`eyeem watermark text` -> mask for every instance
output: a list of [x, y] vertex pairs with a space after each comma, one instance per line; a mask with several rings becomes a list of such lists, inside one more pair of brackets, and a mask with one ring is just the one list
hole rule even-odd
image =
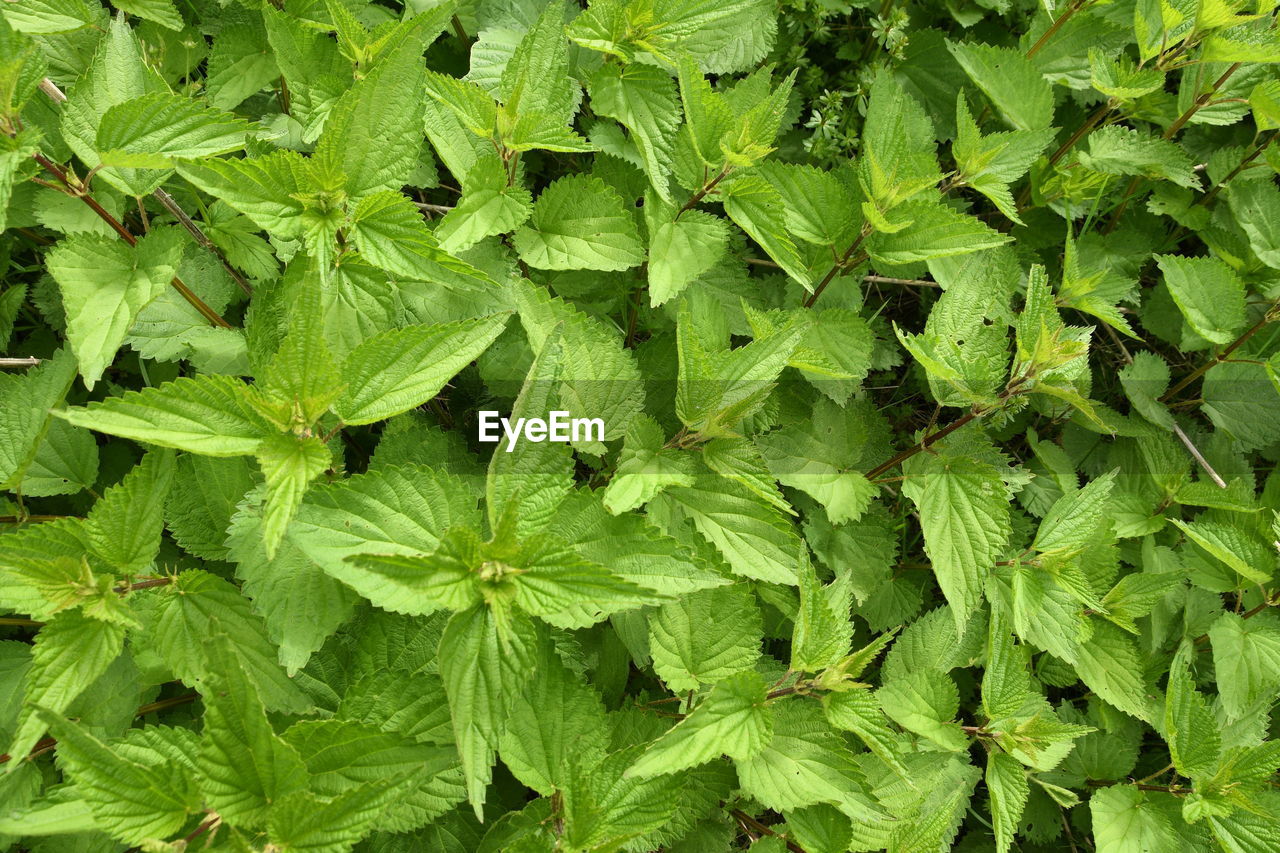
[[524, 440], [536, 443], [547, 441], [562, 443], [604, 440], [605, 424], [602, 418], [570, 418], [569, 411], [551, 411], [548, 418], [517, 418], [514, 422], [495, 411], [483, 410], [478, 413], [478, 441], [489, 443], [499, 442], [504, 434], [507, 440], [506, 452], [512, 452], [517, 441]]

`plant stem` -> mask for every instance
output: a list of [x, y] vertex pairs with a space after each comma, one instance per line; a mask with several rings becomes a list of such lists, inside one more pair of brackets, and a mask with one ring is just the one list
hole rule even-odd
[[38, 628], [44, 625], [45, 623], [34, 620], [18, 617], [0, 617], [0, 626]]
[[1062, 27], [1079, 11], [1087, 4], [1089, 0], [1074, 0], [1037, 40], [1025, 54], [1028, 59], [1034, 57]]
[[[1197, 96], [1188, 109], [1164, 131], [1161, 138], [1168, 140], [1178, 133], [1200, 109], [1209, 104], [1213, 97], [1219, 90], [1242, 65], [1242, 62], [1236, 62], [1227, 69], [1212, 85], [1209, 90]], [[1102, 233], [1109, 234], [1116, 228], [1131, 198], [1141, 183], [1141, 177], [1135, 175], [1128, 184], [1120, 202], [1111, 215]]]
[[0, 358], [0, 368], [14, 368], [35, 366], [41, 363], [41, 359], [34, 357], [10, 357], [6, 358]]
[[693, 208], [725, 178], [732, 171], [732, 167], [727, 165], [722, 168], [721, 172], [712, 179], [696, 192], [689, 199], [677, 212], [675, 218], [677, 220], [687, 211]]
[[152, 194], [165, 208], [191, 235], [200, 246], [214, 255], [228, 274], [236, 283], [245, 295], [252, 296], [252, 289], [241, 273], [232, 266], [224, 254], [203, 231], [197, 223], [181, 208], [169, 193], [162, 188], [157, 188]]
[[1231, 354], [1267, 325], [1276, 319], [1277, 312], [1280, 308], [1279, 300], [1251, 327], [1243, 333], [1223, 350], [1213, 359], [1203, 364], [1176, 384], [1159, 398], [1159, 402], [1166, 402], [1172, 399], [1180, 392], [1215, 366], [1227, 360]]
[[866, 478], [870, 480], [875, 478], [921, 452], [937, 441], [945, 437], [972, 421], [982, 416], [986, 412], [971, 410], [946, 427], [934, 433], [927, 435], [916, 444], [877, 466], [865, 474]]
[[[1116, 99], [1109, 98], [1077, 128], [1075, 132], [1051, 155], [1048, 162], [1052, 166], [1064, 157], [1070, 150], [1096, 127], [1114, 108], [1116, 104]], [[1032, 187], [1029, 179], [1027, 184], [1020, 193], [1017, 202], [1017, 211], [1020, 213], [1025, 210], [1030, 199]]]
[[762, 823], [739, 809], [730, 809], [729, 813], [746, 829], [755, 831], [764, 835], [773, 836], [782, 839], [790, 853], [807, 853], [804, 849], [784, 835], [780, 834], [767, 825]]
[[[158, 187], [152, 194], [179, 222], [191, 234], [198, 244], [215, 255], [224, 268], [246, 295], [251, 295], [251, 290], [247, 282], [240, 273], [231, 266], [224, 255], [191, 218], [180, 207], [168, 192]], [[66, 96], [56, 84], [46, 77], [41, 79], [39, 88], [58, 105], [66, 101]], [[288, 90], [283, 77], [280, 78], [282, 112], [288, 114]]]
[[135, 713], [135, 716], [142, 716], [193, 702], [200, 698], [199, 694], [195, 693], [188, 694], [154, 702], [139, 707]]
[[870, 224], [864, 224], [862, 230], [848, 248], [837, 260], [803, 303], [803, 307], [810, 309], [841, 270], [847, 268], [851, 260], [866, 238], [873, 232]]
[[[73, 185], [66, 172], [38, 151], [33, 157], [41, 166], [55, 176], [67, 189], [71, 195], [80, 199], [117, 233], [129, 246], [137, 245], [137, 238], [130, 232], [111, 214], [102, 207], [88, 192], [85, 188]], [[214, 326], [231, 329], [231, 325], [211, 308], [182, 281], [176, 274], [171, 280], [171, 285], [203, 316]]]

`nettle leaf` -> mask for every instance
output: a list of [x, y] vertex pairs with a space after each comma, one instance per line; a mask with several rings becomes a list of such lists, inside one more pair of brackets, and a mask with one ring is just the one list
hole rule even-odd
[[104, 830], [120, 842], [137, 844], [163, 839], [178, 832], [192, 814], [199, 811], [200, 798], [188, 768], [176, 762], [142, 764], [123, 756], [101, 740], [84, 728], [42, 708], [40, 716], [58, 741], [58, 762], [75, 782], [77, 792], [84, 798], [93, 817], [95, 827]]
[[509, 184], [506, 172], [496, 157], [478, 159], [463, 181], [464, 191], [457, 205], [442, 218], [435, 231], [441, 247], [447, 251], [460, 251], [468, 248], [486, 237], [511, 232], [525, 222], [532, 213], [532, 195], [522, 186]]
[[410, 326], [373, 336], [350, 352], [340, 372], [348, 385], [333, 407], [345, 423], [353, 424], [373, 423], [412, 409], [434, 397], [457, 372], [480, 355], [501, 333], [507, 322], [505, 314], [447, 324]]
[[152, 564], [158, 553], [163, 525], [163, 507], [175, 479], [174, 453], [167, 450], [157, 449], [148, 452], [141, 462], [130, 471], [121, 482], [105, 492], [89, 514], [86, 525], [89, 541], [96, 554], [115, 570], [123, 574], [138, 574]]
[[902, 491], [916, 506], [920, 513], [926, 549], [939, 584], [952, 608], [958, 628], [981, 603], [986, 581], [1004, 550], [1012, 531], [1008, 510], [1007, 488], [995, 466], [966, 457], [922, 455], [909, 460], [904, 468], [907, 478]]
[[947, 48], [974, 83], [986, 94], [1005, 121], [1017, 130], [1036, 131], [1046, 129], [1053, 121], [1054, 108], [1052, 88], [1031, 61], [1016, 49], [947, 41]]
[[177, 159], [194, 159], [228, 153], [243, 148], [248, 124], [243, 120], [189, 98], [165, 93], [153, 93], [115, 104], [102, 115], [97, 132], [97, 145], [103, 165], [142, 168], [165, 168]]
[[682, 771], [725, 754], [738, 761], [746, 761], [759, 754], [771, 737], [773, 729], [772, 709], [766, 703], [766, 684], [758, 673], [747, 671], [717, 683], [692, 713], [648, 747], [640, 759], [627, 770], [626, 776], [646, 777]]
[[352, 213], [351, 236], [362, 257], [379, 268], [398, 276], [431, 280], [459, 282], [464, 285], [488, 281], [483, 273], [444, 252], [411, 201], [398, 192], [386, 191], [365, 196]]
[[679, 126], [679, 117], [676, 82], [664, 71], [654, 66], [636, 63], [627, 65], [605, 64], [587, 82], [593, 108], [599, 114], [616, 119], [628, 129], [639, 150], [651, 185], [662, 200], [668, 202], [672, 201], [669, 183], [676, 132]]
[[183, 249], [181, 232], [174, 229], [163, 229], [151, 233], [132, 246], [118, 240], [90, 235], [75, 235], [61, 242], [47, 257], [48, 269], [58, 282], [66, 314], [68, 341], [80, 364], [80, 371], [87, 388], [92, 388], [111, 362], [141, 309], [163, 292], [177, 271]]
[[60, 402], [70, 388], [76, 374], [76, 360], [70, 351], [63, 349], [54, 354], [52, 358], [22, 374], [0, 374], [0, 399], [5, 415], [0, 425], [0, 485], [10, 489], [19, 484], [40, 450], [41, 441], [48, 428], [50, 410]]
[[570, 176], [558, 180], [542, 191], [534, 205], [529, 224], [518, 229], [513, 236], [513, 244], [522, 259], [533, 268], [554, 270], [575, 269], [624, 270], [644, 262], [644, 253], [633, 216], [623, 207], [621, 198], [599, 179], [582, 176]]
[[200, 775], [200, 788], [208, 803], [227, 819], [251, 827], [262, 827], [274, 810], [274, 805], [289, 794], [306, 788], [307, 771], [297, 751], [274, 732], [255, 686], [232, 650], [229, 635], [216, 636], [208, 644], [211, 686], [215, 688], [208, 697], [199, 751], [194, 760]]
[[690, 690], [703, 683], [715, 683], [752, 667], [759, 656], [762, 630], [758, 608], [744, 586], [737, 584], [691, 593], [664, 605], [651, 617], [649, 628], [655, 670], [673, 691]]
[[516, 610], [501, 618], [487, 606], [480, 604], [454, 615], [441, 637], [439, 659], [440, 673], [448, 699], [454, 734], [466, 779], [467, 796], [480, 820], [486, 798], [485, 789], [491, 777], [494, 754], [513, 702], [534, 676], [535, 648], [538, 641], [532, 624]]
[[1215, 258], [1188, 258], [1170, 255], [1156, 256], [1166, 285], [1187, 322], [1197, 334], [1214, 343], [1225, 344], [1231, 343], [1245, 324], [1245, 289], [1237, 276], [1226, 264]]
[[75, 425], [143, 442], [214, 456], [251, 455], [272, 429], [249, 405], [244, 383], [232, 377], [205, 375], [194, 378], [183, 377], [163, 385], [130, 392], [79, 408], [55, 410], [54, 414]]
[[[60, 715], [103, 674], [123, 650], [125, 628], [118, 624], [92, 618], [79, 611], [69, 611], [61, 614], [41, 628], [32, 650], [31, 663], [21, 707], [7, 752], [12, 756], [26, 756], [48, 727], [47, 715]], [[11, 773], [20, 764], [13, 762], [8, 769]]]

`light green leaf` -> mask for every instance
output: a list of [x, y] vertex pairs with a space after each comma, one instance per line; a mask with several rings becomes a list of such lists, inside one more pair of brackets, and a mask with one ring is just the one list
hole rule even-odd
[[58, 282], [67, 318], [67, 339], [77, 358], [86, 387], [92, 388], [111, 362], [141, 309], [165, 289], [175, 274], [182, 255], [182, 236], [176, 229], [157, 229], [131, 246], [119, 240], [86, 234], [73, 235], [59, 242], [46, 259], [50, 272]]
[[[62, 613], [41, 628], [34, 645], [21, 708], [8, 752], [12, 756], [25, 757], [46, 730], [47, 723], [43, 711], [59, 716], [101, 675], [122, 652], [125, 630], [122, 625], [90, 618], [77, 610]], [[11, 761], [6, 770], [11, 773], [25, 762]]]
[[69, 349], [60, 349], [49, 359], [23, 373], [0, 373], [0, 409], [6, 413], [0, 426], [0, 486], [9, 489], [20, 483], [37, 455], [48, 426], [50, 410], [61, 402], [70, 388], [76, 374], [76, 361]]
[[121, 574], [139, 574], [153, 563], [159, 550], [163, 525], [163, 507], [175, 478], [174, 453], [164, 449], [153, 449], [117, 484], [108, 489], [94, 505], [88, 516], [86, 527], [90, 543], [98, 556]]
[[352, 212], [350, 234], [361, 255], [372, 264], [397, 276], [434, 281], [463, 286], [488, 283], [487, 277], [478, 270], [448, 254], [440, 248], [436, 239], [411, 201], [399, 192], [385, 191], [366, 195]]
[[753, 597], [742, 584], [693, 592], [662, 606], [650, 620], [650, 640], [655, 672], [676, 692], [694, 689], [700, 684], [714, 684], [742, 671], [750, 669], [759, 656], [762, 637], [760, 614]]
[[1173, 255], [1157, 255], [1156, 259], [1163, 274], [1165, 283], [1187, 322], [1197, 334], [1214, 343], [1225, 345], [1232, 342], [1245, 325], [1245, 287], [1226, 263], [1212, 257], [1190, 258]]
[[1234, 613], [1226, 612], [1218, 616], [1209, 629], [1220, 699], [1229, 719], [1240, 719], [1259, 700], [1273, 697], [1280, 685], [1280, 628], [1272, 616], [1260, 614], [1247, 621]]
[[1017, 759], [1003, 752], [993, 751], [988, 754], [985, 779], [991, 798], [991, 809], [998, 853], [1007, 853], [1011, 847], [1030, 793], [1025, 770]]
[[162, 92], [156, 92], [115, 104], [104, 113], [98, 126], [97, 145], [103, 165], [163, 169], [179, 159], [195, 159], [228, 153], [242, 148], [249, 125], [246, 121], [190, 98]]
[[147, 443], [215, 456], [234, 456], [254, 453], [260, 442], [273, 430], [250, 407], [246, 398], [246, 386], [236, 378], [218, 375], [203, 375], [196, 377], [182, 377], [171, 382], [91, 403], [85, 407], [54, 411], [56, 415], [75, 425]]
[[446, 324], [413, 326], [381, 333], [368, 339], [349, 354], [341, 370], [348, 387], [333, 406], [335, 410], [347, 424], [372, 423], [412, 409], [434, 397], [455, 374], [487, 349], [506, 326], [507, 315], [496, 315]]
[[286, 434], [276, 434], [265, 439], [258, 447], [255, 455], [266, 481], [267, 488], [263, 511], [261, 534], [268, 559], [273, 558], [309, 484], [331, 464], [332, 459], [328, 446], [317, 436], [300, 437]]
[[1016, 49], [968, 42], [963, 43], [947, 41], [947, 48], [971, 79], [991, 100], [997, 111], [1009, 125], [1020, 131], [1038, 131], [1049, 127], [1053, 122], [1054, 102], [1052, 88], [1032, 62]]
[[992, 464], [968, 457], [921, 454], [909, 459], [903, 470], [907, 477], [902, 491], [919, 509], [925, 544], [938, 583], [951, 606], [958, 628], [981, 603], [986, 580], [1003, 551], [1011, 533], [1006, 485]]
[[623, 206], [621, 199], [614, 190], [599, 179], [586, 176], [568, 176], [553, 182], [539, 196], [534, 205], [530, 223], [515, 231], [513, 244], [522, 259], [532, 267], [552, 270], [573, 269], [624, 270], [644, 262], [644, 252], [633, 217]]
[[651, 744], [640, 758], [626, 771], [626, 776], [643, 778], [679, 772], [709, 761], [724, 753], [737, 761], [747, 761], [759, 754], [771, 738], [773, 731], [772, 709], [766, 705], [767, 688], [762, 676], [752, 671], [746, 671], [719, 682], [687, 717]]
[[899, 265], [917, 261], [967, 254], [1007, 243], [1011, 239], [989, 227], [975, 217], [960, 213], [938, 202], [921, 200], [904, 203], [894, 209], [894, 216], [910, 221], [906, 227], [893, 233], [875, 233], [866, 241], [867, 251], [871, 258], [882, 263]]
[[205, 802], [227, 820], [249, 827], [263, 827], [277, 802], [286, 796], [307, 786], [307, 771], [298, 752], [275, 733], [252, 679], [242, 667], [228, 635], [219, 634], [212, 637], [203, 637], [210, 663], [209, 688], [204, 693], [206, 708], [199, 752], [194, 758]]

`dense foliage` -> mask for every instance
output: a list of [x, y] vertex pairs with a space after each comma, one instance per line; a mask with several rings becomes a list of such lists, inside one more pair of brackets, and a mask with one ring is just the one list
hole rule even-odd
[[[1280, 474], [1280, 151], [1280, 38], [1265, 0], [1073, 0], [1058, 8], [1000, 0], [857, 4], [812, 0], [461, 0], [220, 0], [20, 0], [0, 4], [0, 348], [0, 750], [0, 848], [39, 851], [669, 851], [1040, 851], [1273, 853], [1280, 848], [1280, 736], [1271, 711], [1280, 689]], [[603, 423], [557, 442], [526, 425], [555, 411]], [[486, 442], [483, 412], [509, 421]]]

